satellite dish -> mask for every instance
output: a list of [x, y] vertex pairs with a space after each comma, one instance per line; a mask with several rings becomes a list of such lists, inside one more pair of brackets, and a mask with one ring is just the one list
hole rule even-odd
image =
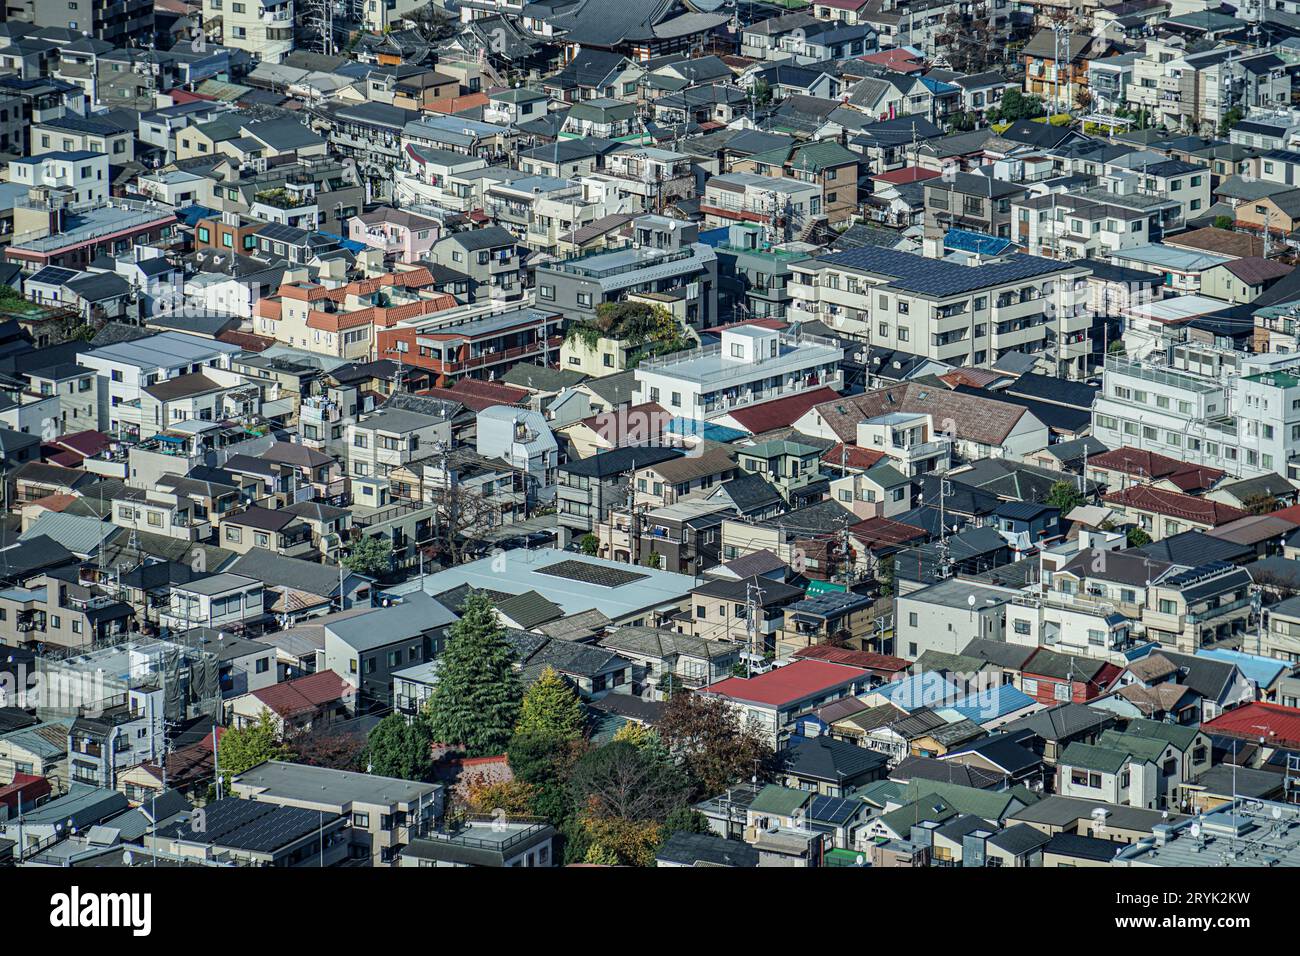
[[863, 854], [860, 853], [855, 856], [855, 863], [857, 866], [861, 866], [865, 865], [865, 858]]
[[130, 867], [133, 863], [133, 853], [129, 850], [123, 851], [122, 860], [122, 865]]
[[968, 605], [972, 608], [976, 605], [976, 599], [973, 594], [968, 596], [967, 601]]
[[1199, 838], [1202, 832], [1201, 827], [1199, 822], [1194, 822], [1190, 828], [1190, 833], [1193, 838]]
[[1271, 810], [1271, 815], [1274, 820], [1280, 820], [1282, 817], [1282, 808], [1278, 806], [1273, 806]]

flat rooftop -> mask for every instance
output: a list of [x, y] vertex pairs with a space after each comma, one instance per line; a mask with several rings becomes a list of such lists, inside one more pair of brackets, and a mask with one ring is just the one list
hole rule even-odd
[[328, 807], [357, 803], [388, 805], [426, 801], [441, 788], [441, 784], [420, 782], [271, 760], [233, 777], [233, 783], [255, 789], [257, 794]]
[[[551, 548], [529, 550], [521, 548], [497, 554], [425, 577], [422, 588], [427, 594], [437, 595], [462, 586], [517, 595], [532, 590], [561, 608], [565, 616], [598, 608], [614, 622], [658, 608], [677, 608], [696, 584], [694, 576], [641, 567]], [[388, 590], [398, 595], [422, 589], [420, 581], [410, 581]]]

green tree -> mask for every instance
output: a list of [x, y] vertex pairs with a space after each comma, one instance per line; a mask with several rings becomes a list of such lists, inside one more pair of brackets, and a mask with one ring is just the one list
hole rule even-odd
[[664, 841], [675, 832], [684, 832], [698, 834], [704, 834], [710, 832], [710, 827], [708, 821], [703, 815], [689, 807], [680, 807], [669, 813], [663, 824]]
[[645, 561], [645, 566], [652, 569], [658, 569], [662, 567], [662, 557], [658, 551], [651, 551]]
[[372, 774], [408, 780], [425, 780], [432, 772], [432, 738], [423, 719], [409, 722], [400, 714], [390, 713], [374, 727], [368, 738], [366, 757]]
[[621, 866], [622, 862], [618, 854], [599, 843], [591, 843], [587, 848], [582, 862], [590, 865], [611, 866]]
[[997, 120], [1008, 122], [1024, 119], [1029, 119], [1043, 116], [1046, 112], [1042, 102], [1038, 97], [1027, 95], [1012, 86], [1004, 92], [1000, 106], [996, 110], [990, 111], [990, 121]]
[[1060, 509], [1062, 515], [1067, 514], [1075, 508], [1084, 503], [1085, 497], [1073, 482], [1063, 480], [1056, 482], [1051, 486], [1046, 500], [1046, 504]]
[[584, 708], [570, 684], [548, 665], [524, 695], [515, 734], [528, 734], [570, 741], [580, 738], [585, 727]]
[[1133, 525], [1128, 528], [1126, 535], [1127, 546], [1133, 548], [1140, 548], [1151, 543], [1152, 540], [1149, 534], [1137, 525]]
[[428, 726], [435, 740], [447, 744], [463, 746], [471, 757], [494, 755], [505, 751], [519, 716], [520, 688], [514, 669], [514, 655], [491, 601], [483, 592], [474, 591], [464, 602], [461, 618], [451, 628], [448, 644], [440, 660], [436, 684], [428, 702]]
[[591, 556], [597, 556], [599, 551], [599, 540], [595, 534], [590, 533], [583, 536], [580, 540], [580, 549], [583, 554]]
[[1124, 356], [1126, 353], [1126, 347], [1122, 339], [1112, 340], [1107, 348], [1107, 354], [1114, 356]]
[[1239, 123], [1244, 116], [1244, 114], [1241, 108], [1235, 106], [1227, 111], [1219, 125], [1218, 131], [1218, 135], [1222, 137], [1227, 137], [1232, 128]]
[[1232, 229], [1235, 223], [1233, 217], [1226, 215], [1216, 215], [1212, 223], [1215, 228], [1222, 229]]
[[217, 757], [220, 771], [227, 787], [231, 775], [237, 775], [268, 760], [283, 759], [289, 755], [288, 749], [280, 742], [278, 729], [269, 710], [264, 707], [256, 722], [245, 727], [229, 729], [219, 737]]
[[379, 536], [364, 536], [354, 543], [348, 555], [343, 558], [342, 562], [344, 566], [355, 573], [378, 577], [388, 573], [391, 569], [391, 554], [389, 544]]

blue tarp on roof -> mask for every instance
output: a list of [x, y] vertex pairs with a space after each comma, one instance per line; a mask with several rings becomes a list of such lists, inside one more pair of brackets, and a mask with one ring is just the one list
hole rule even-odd
[[220, 211], [196, 204], [180, 208], [175, 211], [175, 215], [182, 224], [192, 227], [201, 219], [214, 217], [220, 215]]
[[975, 254], [993, 256], [1003, 254], [1013, 246], [1010, 239], [996, 237], [973, 231], [953, 228], [946, 233], [944, 243], [945, 248]]
[[704, 244], [714, 247], [724, 245], [728, 242], [730, 226], [721, 227], [709, 230], [701, 230], [699, 233], [699, 241]]
[[341, 248], [354, 253], [359, 253], [363, 251], [367, 248], [365, 244], [360, 242], [348, 239], [337, 234], [321, 230], [317, 230], [317, 234], [331, 240], [337, 240], [340, 244]]
[[701, 437], [707, 440], [724, 443], [729, 443], [743, 437], [747, 437], [748, 433], [734, 428], [708, 422], [700, 421], [678, 416], [671, 420], [667, 426], [667, 431], [672, 434]]

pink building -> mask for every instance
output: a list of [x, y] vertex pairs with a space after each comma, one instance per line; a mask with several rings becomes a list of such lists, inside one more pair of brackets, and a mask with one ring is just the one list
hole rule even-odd
[[373, 248], [381, 249], [387, 257], [391, 257], [403, 263], [414, 264], [424, 256], [441, 235], [441, 224], [438, 220], [389, 207], [382, 207], [349, 219], [349, 238]]

